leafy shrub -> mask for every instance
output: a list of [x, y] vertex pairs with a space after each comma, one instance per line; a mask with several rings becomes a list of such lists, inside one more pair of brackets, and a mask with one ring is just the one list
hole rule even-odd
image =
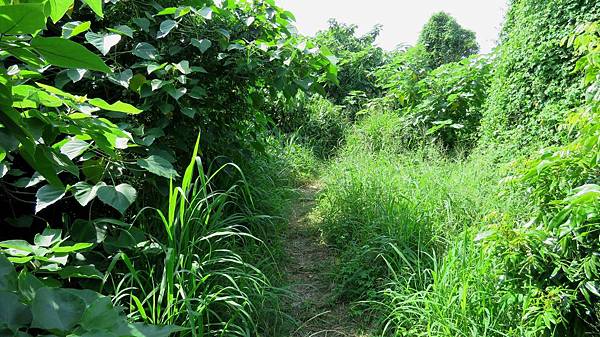
[[404, 145], [411, 140], [406, 138], [405, 130], [405, 126], [402, 119], [396, 114], [392, 112], [375, 112], [367, 116], [361, 121], [353, 126], [348, 132], [347, 139], [347, 145], [343, 150], [357, 153], [361, 151], [368, 153], [386, 152], [393, 153], [397, 153], [405, 149]]
[[366, 112], [382, 109], [396, 111], [401, 116], [403, 127], [402, 132], [405, 146], [409, 147], [429, 142], [437, 142], [449, 149], [459, 148], [468, 149], [474, 146], [479, 137], [479, 128], [482, 115], [482, 108], [485, 101], [490, 79], [491, 61], [485, 57], [474, 56], [457, 63], [449, 63], [431, 71], [420, 68], [425, 60], [425, 54], [421, 48], [411, 48], [395, 58], [393, 63], [378, 70], [380, 85], [388, 89], [385, 96], [367, 106]]
[[600, 126], [600, 98], [598, 94], [599, 77], [600, 31], [598, 23], [588, 25], [577, 37], [571, 39], [579, 53], [585, 54], [577, 63], [577, 69], [585, 71], [584, 85], [588, 86], [586, 103], [567, 119], [574, 139], [567, 145], [545, 149], [541, 154], [534, 157], [525, 165], [525, 171], [519, 178], [523, 188], [527, 189], [532, 212], [530, 221], [516, 226], [512, 223], [501, 223], [490, 228], [488, 246], [492, 253], [501, 257], [510, 289], [518, 294], [525, 292], [517, 298], [523, 307], [523, 320], [530, 326], [530, 330], [556, 335], [582, 336], [600, 333], [600, 312], [597, 305], [600, 283], [597, 260], [599, 227], [598, 210], [600, 191], [598, 178], [599, 166], [598, 162]]
[[90, 290], [71, 289], [51, 287], [48, 279], [41, 280], [25, 270], [17, 273], [12, 265], [4, 256], [0, 255], [0, 268], [2, 275], [0, 282], [0, 298], [3, 304], [0, 310], [3, 318], [0, 324], [0, 331], [3, 335], [28, 336], [50, 333], [58, 335], [89, 334], [119, 336], [168, 336], [174, 329], [170, 327], [156, 327], [139, 323], [131, 324], [118, 308], [114, 307], [110, 298]]
[[[119, 2], [110, 8], [110, 17], [103, 22], [104, 28], [94, 33], [108, 36], [118, 27], [125, 25], [133, 31], [132, 37], [124, 35], [112, 52], [115, 76], [75, 83], [80, 88], [111, 92], [115, 96], [128, 96], [139, 106], [148, 110], [143, 121], [139, 120], [134, 124], [149, 135], [143, 135], [154, 151], [169, 152], [175, 157], [186, 157], [193, 146], [193, 140], [179, 135], [202, 133], [203, 156], [213, 158], [226, 154], [237, 161], [247, 156], [248, 148], [260, 148], [261, 137], [269, 122], [262, 112], [264, 102], [281, 94], [288, 98], [295, 96], [298, 91], [322, 92], [327, 78], [335, 79], [336, 68], [331, 53], [297, 35], [292, 25], [294, 15], [276, 6], [273, 1], [231, 1], [224, 3], [213, 1], [202, 1], [192, 6], [165, 0], [159, 5], [147, 1], [139, 3]], [[115, 87], [115, 81], [123, 88]], [[132, 53], [122, 52], [131, 49]]]
[[545, 146], [550, 143], [558, 144], [565, 141], [565, 133], [558, 130], [559, 125], [564, 121], [567, 111], [580, 104], [583, 88], [572, 70], [577, 58], [571, 48], [564, 47], [562, 40], [568, 37], [580, 23], [598, 20], [600, 11], [596, 1], [590, 0], [512, 0], [501, 35], [500, 46], [497, 51], [497, 59], [489, 96], [487, 100], [482, 123], [483, 147], [508, 145], [505, 156], [510, 156], [516, 152], [527, 153], [531, 147]]
[[371, 73], [378, 67], [384, 64], [385, 60], [385, 52], [380, 48], [375, 46], [374, 43], [380, 32], [381, 26], [376, 26], [369, 32], [362, 36], [356, 36], [356, 32], [357, 26], [340, 23], [332, 19], [327, 30], [318, 32], [314, 39], [315, 43], [321, 46], [328, 48], [339, 60], [337, 78], [339, 82], [336, 86], [328, 86], [326, 90], [327, 96], [336, 104], [341, 105], [349, 94], [354, 91], [363, 93], [368, 97], [372, 97], [377, 96], [379, 91]]
[[[308, 147], [320, 158], [327, 158], [333, 155], [338, 147], [343, 144], [344, 136], [346, 130], [351, 124], [350, 118], [347, 111], [341, 106], [336, 105], [329, 100], [319, 95], [311, 95], [299, 94], [294, 99], [290, 100], [281, 99], [274, 102], [271, 109], [276, 111], [269, 114], [274, 117], [277, 128], [292, 137], [296, 137], [298, 142]], [[275, 115], [287, 116], [284, 118], [275, 117]], [[281, 110], [286, 111], [280, 113]]]
[[447, 63], [457, 62], [479, 52], [479, 46], [476, 40], [475, 33], [460, 26], [453, 17], [448, 14], [443, 12], [433, 14], [422, 30], [419, 36], [418, 43], [424, 46], [430, 57], [429, 62], [429, 66], [433, 69]]
[[375, 71], [377, 83], [385, 92], [387, 96], [392, 96], [396, 101], [392, 108], [397, 109], [415, 106], [420, 100], [417, 83], [427, 76], [431, 69], [429, 63], [430, 55], [421, 44], [416, 46], [393, 52], [388, 62]]
[[457, 63], [446, 64], [434, 70], [426, 77], [417, 84], [421, 100], [415, 107], [406, 112], [404, 118], [408, 119], [409, 123], [414, 127], [428, 130], [424, 134], [433, 137], [434, 141], [439, 140], [445, 147], [452, 148], [458, 147], [469, 148], [479, 139], [478, 132], [482, 115], [482, 109], [489, 85], [491, 62], [486, 57], [472, 57]]
[[[120, 101], [111, 104], [100, 98], [90, 98], [65, 92], [47, 84], [42, 71], [45, 66], [67, 68], [66, 72], [95, 72], [108, 73], [112, 71], [100, 57], [71, 39], [73, 32], [64, 37], [53, 37], [51, 31], [46, 29], [46, 21], [49, 17], [54, 23], [60, 21], [68, 7], [69, 1], [48, 3], [50, 15], [44, 10], [45, 3], [17, 4], [2, 5], [2, 11], [7, 13], [0, 23], [2, 36], [0, 42], [6, 50], [1, 57], [4, 61], [0, 70], [0, 89], [2, 93], [0, 119], [0, 173], [4, 193], [16, 204], [23, 200], [14, 195], [28, 195], [31, 188], [36, 188], [34, 203], [36, 214], [69, 194], [82, 206], [86, 206], [96, 198], [123, 214], [136, 198], [136, 190], [123, 179], [112, 173], [128, 171], [127, 177], [133, 179], [135, 170], [143, 170], [152, 175], [171, 177], [173, 173], [168, 162], [158, 165], [149, 158], [144, 160], [137, 152], [145, 146], [133, 137], [127, 126], [105, 117], [110, 114], [119, 118], [129, 115], [137, 115], [143, 111]], [[85, 1], [99, 17], [103, 15], [102, 7], [94, 5], [96, 1]], [[19, 215], [19, 209], [5, 204], [15, 214]], [[78, 54], [77, 58], [68, 57], [65, 53]], [[46, 75], [56, 69], [45, 70]], [[32, 201], [26, 196], [25, 204]]]

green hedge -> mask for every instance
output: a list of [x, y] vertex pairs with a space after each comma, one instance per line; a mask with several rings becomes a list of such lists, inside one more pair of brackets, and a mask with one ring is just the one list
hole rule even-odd
[[511, 144], [512, 149], [524, 149], [533, 144], [561, 143], [564, 135], [556, 131], [558, 126], [564, 119], [569, 110], [581, 102], [582, 89], [579, 78], [573, 71], [576, 58], [571, 48], [564, 46], [563, 39], [569, 36], [580, 23], [597, 20], [600, 16], [600, 7], [595, 0], [512, 0], [501, 36], [501, 43], [497, 51], [497, 60], [492, 85], [484, 113], [483, 126], [483, 145], [498, 144]]

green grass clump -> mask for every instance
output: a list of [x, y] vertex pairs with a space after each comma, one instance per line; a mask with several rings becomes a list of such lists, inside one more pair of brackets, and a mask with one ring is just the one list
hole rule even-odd
[[480, 222], [487, 212], [493, 210], [494, 200], [490, 197], [496, 189], [496, 173], [492, 166], [476, 161], [463, 162], [447, 158], [438, 150], [432, 147], [409, 153], [398, 152], [392, 131], [397, 120], [393, 115], [378, 115], [357, 126], [348, 138], [348, 144], [342, 155], [325, 170], [324, 179], [325, 187], [320, 197], [317, 212], [320, 228], [326, 241], [339, 250], [341, 259], [336, 272], [340, 297], [353, 300], [368, 298], [390, 277], [390, 271], [383, 258], [397, 259], [397, 249], [408, 259], [406, 267], [414, 268], [420, 264], [422, 269], [431, 267], [434, 263], [427, 255], [442, 255], [452, 238], [466, 228]]
[[498, 331], [516, 331], [520, 317], [517, 308], [507, 300], [508, 288], [502, 287], [503, 271], [476, 237], [486, 224], [518, 214], [519, 202], [501, 194], [503, 190], [498, 183], [503, 175], [491, 156], [479, 155], [466, 159], [459, 155], [451, 157], [434, 145], [411, 151], [401, 148], [394, 132], [401, 120], [393, 114], [379, 114], [368, 117], [354, 127], [340, 156], [324, 171], [324, 186], [316, 211], [318, 225], [326, 242], [338, 251], [339, 260], [333, 270], [339, 299], [360, 302], [359, 308], [377, 312], [385, 334], [399, 336], [499, 336]]

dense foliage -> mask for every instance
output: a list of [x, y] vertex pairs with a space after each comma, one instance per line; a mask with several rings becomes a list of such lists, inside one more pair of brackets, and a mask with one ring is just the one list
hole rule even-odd
[[418, 43], [424, 46], [426, 50], [430, 55], [429, 66], [435, 68], [447, 63], [455, 62], [474, 54], [478, 53], [479, 47], [475, 37], [475, 33], [460, 26], [453, 17], [444, 12], [440, 12], [433, 15], [425, 25], [422, 30], [418, 39]]
[[559, 132], [558, 127], [563, 121], [568, 111], [579, 104], [583, 87], [573, 70], [577, 57], [572, 48], [565, 48], [563, 41], [571, 35], [579, 24], [597, 20], [600, 14], [600, 9], [594, 0], [562, 0], [542, 1], [521, 0], [512, 2], [501, 35], [501, 43], [497, 51], [498, 59], [495, 65], [495, 73], [486, 105], [483, 132], [485, 140], [493, 144], [513, 144], [511, 150], [526, 149], [528, 145], [534, 143], [543, 144], [547, 142], [559, 143], [565, 139], [565, 133]]
[[[263, 188], [286, 189], [297, 180], [293, 172], [274, 171], [270, 180], [254, 179], [265, 186], [249, 188], [241, 169], [221, 156], [238, 158], [267, 157], [282, 145], [267, 138], [269, 120], [261, 110], [266, 97], [295, 96], [298, 91], [323, 92], [323, 83], [336, 77], [335, 57], [295, 33], [292, 14], [276, 6], [274, 2], [194, 1], [188, 3], [118, 2], [104, 6], [100, 0], [23, 2], [2, 1], [0, 21], [0, 167], [3, 229], [0, 250], [8, 259], [2, 258], [2, 301], [13, 304], [2, 308], [1, 333], [24, 335], [108, 334], [118, 336], [166, 336], [177, 330], [180, 335], [233, 335], [280, 334], [283, 315], [267, 313], [278, 305], [271, 284], [281, 277], [273, 271], [268, 278], [262, 270], [276, 270], [271, 247], [266, 247], [262, 240], [278, 241], [272, 234], [279, 221], [257, 215], [263, 211], [284, 212], [265, 203]], [[149, 323], [165, 328], [148, 326], [134, 321]]]
[[329, 28], [308, 39], [296, 33], [293, 14], [277, 6], [273, 0], [102, 1], [98, 0], [0, 0], [0, 209], [0, 336], [289, 336], [306, 322], [294, 322], [288, 312], [289, 292], [279, 261], [285, 261], [281, 236], [290, 207], [301, 184], [322, 188], [309, 219], [335, 257], [331, 266], [332, 307], [353, 303], [353, 309], [381, 336], [453, 337], [458, 336], [537, 337], [592, 336], [600, 334], [600, 264], [598, 259], [600, 227], [600, 7], [592, 0], [512, 0], [498, 49], [491, 55], [479, 55], [475, 36], [446, 13], [436, 13], [423, 28], [418, 44], [386, 52], [374, 44], [381, 27], [357, 37], [357, 27], [331, 20]]
[[491, 60], [486, 57], [474, 56], [456, 63], [448, 63], [430, 71], [426, 68], [419, 68], [427, 59], [427, 54], [417, 47], [396, 56], [392, 62], [378, 70], [377, 75], [381, 86], [387, 89], [386, 95], [370, 109], [380, 109], [382, 104], [385, 109], [395, 111], [401, 116], [405, 126], [402, 132], [404, 143], [408, 146], [415, 142], [420, 144], [424, 140], [439, 142], [447, 148], [462, 147], [471, 147], [477, 141], [483, 106], [491, 77]]
[[356, 33], [357, 26], [340, 23], [334, 20], [330, 20], [328, 29], [320, 32], [315, 36], [314, 41], [321, 46], [327, 47], [339, 60], [338, 71], [338, 85], [327, 87], [327, 95], [334, 103], [338, 104], [349, 105], [349, 110], [356, 107], [348, 100], [349, 96], [365, 95], [368, 97], [372, 97], [378, 94], [378, 89], [374, 82], [372, 72], [378, 67], [384, 64], [385, 58], [384, 51], [379, 47], [375, 46], [375, 41], [379, 35], [381, 27], [377, 26], [363, 36], [357, 36]]

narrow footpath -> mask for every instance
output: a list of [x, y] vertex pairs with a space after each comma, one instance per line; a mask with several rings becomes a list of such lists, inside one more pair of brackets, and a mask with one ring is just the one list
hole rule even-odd
[[285, 240], [285, 249], [289, 259], [286, 269], [291, 286], [291, 312], [298, 325], [291, 337], [369, 337], [361, 333], [356, 322], [352, 321], [349, 313], [349, 309], [345, 304], [334, 303], [332, 296], [333, 285], [328, 274], [334, 261], [333, 253], [322, 241], [318, 232], [311, 224], [309, 216], [315, 204], [315, 197], [320, 187], [316, 182], [301, 188], [301, 195], [293, 209], [289, 223], [289, 228]]

